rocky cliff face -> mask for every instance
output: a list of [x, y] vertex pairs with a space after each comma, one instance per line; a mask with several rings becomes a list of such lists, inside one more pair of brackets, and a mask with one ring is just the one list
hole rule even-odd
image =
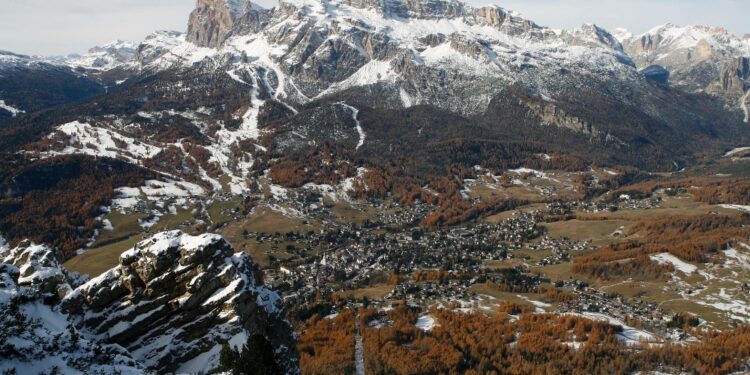
[[256, 264], [244, 253], [235, 254], [230, 245], [219, 236], [207, 234], [195, 237], [174, 231], [162, 233], [142, 242], [121, 256], [120, 266], [79, 287], [63, 301], [63, 306], [82, 329], [107, 343], [118, 344], [128, 349], [144, 366], [163, 372], [184, 372], [207, 371], [216, 363], [221, 344], [228, 341], [235, 345], [244, 344], [249, 332], [265, 334], [278, 350], [279, 362], [288, 364], [287, 370], [292, 371], [294, 364], [294, 339], [291, 327], [281, 318], [282, 307], [278, 295], [263, 287], [260, 278], [262, 274]]
[[187, 36], [187, 40], [200, 46], [207, 47], [217, 47], [223, 43], [238, 26], [243, 25], [238, 30], [243, 32], [256, 31], [265, 20], [265, 13], [252, 5], [249, 0], [198, 0], [196, 6], [189, 19]]
[[[190, 373], [207, 372], [218, 366], [218, 355], [222, 344], [228, 342], [234, 346], [243, 346], [250, 334], [261, 333], [271, 341], [286, 373], [298, 373], [293, 329], [283, 318], [280, 296], [262, 286], [260, 270], [247, 254], [234, 252], [227, 242], [215, 235], [190, 236], [177, 231], [158, 234], [140, 243], [122, 255], [119, 266], [80, 286], [79, 278], [66, 272], [56, 261], [50, 248], [27, 243], [3, 252], [0, 270], [0, 308], [9, 313], [2, 323], [8, 339], [2, 351], [25, 348], [12, 362], [3, 362], [0, 366], [22, 370], [35, 368], [35, 361], [58, 362], [68, 368], [87, 366], [115, 366], [113, 371], [126, 369], [125, 373], [141, 373], [145, 371]], [[36, 343], [54, 338], [58, 331], [65, 338], [58, 352], [44, 353], [27, 349]], [[12, 312], [20, 306], [31, 319], [38, 317], [39, 330], [26, 331]], [[96, 346], [105, 348], [106, 357], [89, 356]], [[77, 345], [74, 352], [65, 354], [73, 345]]]
[[740, 57], [733, 59], [727, 63], [721, 73], [720, 84], [722, 90], [739, 94], [743, 94], [750, 89], [750, 56], [746, 57]]

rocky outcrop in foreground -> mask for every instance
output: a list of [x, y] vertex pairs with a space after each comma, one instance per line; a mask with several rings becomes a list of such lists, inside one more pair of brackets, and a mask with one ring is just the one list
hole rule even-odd
[[79, 279], [78, 275], [67, 273], [58, 263], [51, 248], [26, 241], [11, 250], [0, 236], [0, 373], [32, 374], [49, 373], [64, 373], [141, 374], [146, 372], [145, 368], [135, 361], [125, 349], [116, 345], [108, 345], [82, 335], [60, 310], [57, 303], [60, 296], [70, 292]]
[[[2, 352], [16, 353], [16, 362], [3, 362], [1, 367], [33, 370], [39, 361], [60, 363], [62, 369], [75, 369], [79, 366], [100, 365], [118, 365], [112, 369], [130, 374], [146, 371], [188, 373], [208, 372], [218, 366], [220, 346], [227, 342], [236, 347], [244, 345], [250, 335], [260, 333], [267, 337], [274, 347], [278, 362], [287, 373], [298, 373], [294, 333], [288, 322], [283, 319], [280, 297], [262, 285], [260, 269], [247, 254], [234, 252], [230, 245], [219, 236], [210, 234], [191, 236], [177, 230], [158, 234], [141, 242], [121, 256], [118, 266], [81, 285], [57, 263], [51, 250], [42, 246], [23, 244], [25, 249], [4, 250], [0, 272], [1, 293], [0, 306], [9, 316], [21, 306], [22, 316], [34, 321], [43, 330], [31, 329], [25, 335], [36, 334], [36, 339], [28, 338], [16, 347], [2, 346]], [[95, 356], [68, 356], [72, 339], [109, 350], [105, 360]], [[53, 337], [62, 337], [64, 348], [57, 354], [51, 353], [27, 354], [42, 341], [53, 341]], [[23, 335], [16, 326], [22, 322], [5, 317], [2, 329]], [[17, 343], [21, 338], [10, 336], [3, 342]]]

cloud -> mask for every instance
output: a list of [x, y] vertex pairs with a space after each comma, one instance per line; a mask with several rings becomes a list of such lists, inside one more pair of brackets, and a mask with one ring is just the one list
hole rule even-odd
[[[186, 28], [188, 15], [194, 6], [195, 0], [0, 0], [0, 49], [29, 54], [60, 55], [75, 52], [84, 52], [91, 46], [108, 42], [116, 39], [139, 40], [152, 31], [161, 29], [182, 30]], [[668, 22], [679, 24], [702, 24], [727, 27], [731, 31], [739, 35], [750, 32], [747, 16], [750, 12], [750, 1], [744, 0], [615, 0], [502, 0], [501, 4], [504, 8], [518, 11], [539, 24], [557, 28], [569, 28], [578, 26], [583, 23], [595, 23], [607, 28], [624, 27], [638, 33]], [[496, 4], [499, 0], [469, 0], [474, 4]], [[275, 0], [258, 0], [261, 5], [270, 7], [276, 4]]]

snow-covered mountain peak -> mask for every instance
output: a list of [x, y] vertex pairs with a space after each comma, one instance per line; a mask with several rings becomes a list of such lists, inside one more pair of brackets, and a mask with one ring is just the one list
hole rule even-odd
[[[634, 60], [641, 69], [653, 65], [660, 65], [677, 74], [676, 79], [681, 76], [680, 72], [685, 72], [683, 82], [697, 81], [701, 83], [694, 88], [704, 87], [711, 81], [716, 79], [729, 61], [734, 58], [750, 56], [750, 40], [740, 38], [722, 27], [696, 26], [680, 26], [669, 23], [652, 28], [644, 34], [627, 37], [621, 33], [621, 41], [625, 50]], [[697, 73], [700, 77], [690, 78]]]
[[355, 9], [373, 13], [368, 17], [355, 17], [369, 19], [374, 16], [386, 20], [393, 20], [407, 23], [417, 20], [450, 21], [462, 21], [468, 24], [486, 26], [502, 30], [509, 34], [521, 34], [539, 30], [552, 31], [539, 26], [515, 12], [506, 10], [496, 5], [474, 7], [463, 2], [455, 0], [387, 0], [383, 1], [369, 0], [281, 0], [281, 10], [288, 14], [294, 11], [299, 12], [299, 16], [317, 19], [337, 20], [358, 13], [350, 9]]
[[134, 65], [134, 68], [139, 68], [147, 65], [166, 54], [171, 50], [180, 45], [186, 43], [186, 34], [174, 31], [161, 30], [150, 34], [140, 44], [137, 49], [133, 60], [131, 60], [130, 65]]
[[345, 5], [362, 9], [370, 9], [374, 10], [386, 18], [451, 18], [463, 16], [469, 7], [460, 1], [452, 0], [384, 0], [380, 1], [374, 0], [348, 0], [342, 1], [320, 0], [281, 0], [282, 4], [288, 6], [293, 6], [299, 9], [309, 9], [319, 11], [331, 7], [335, 8], [341, 5]]
[[640, 39], [644, 45], [644, 48], [657, 48], [686, 49], [699, 47], [703, 44], [718, 49], [731, 48], [747, 50], [749, 46], [744, 40], [738, 37], [723, 27], [714, 27], [702, 25], [682, 26], [669, 23], [663, 25], [657, 26], [643, 34], [631, 37], [630, 40]]
[[627, 29], [625, 28], [616, 28], [611, 31], [611, 33], [616, 39], [622, 43], [624, 41], [633, 37], [634, 34]]
[[707, 92], [725, 97], [731, 102], [740, 101], [740, 106], [744, 109], [747, 87], [746, 81], [748, 73], [745, 68], [747, 59], [750, 54], [750, 39], [743, 39], [730, 32], [725, 28], [698, 25], [690, 26], [681, 26], [670, 23], [655, 27], [643, 34], [628, 37], [624, 32], [619, 34], [625, 51], [630, 55], [640, 69], [649, 72], [658, 72], [663, 77], [666, 72], [670, 82], [691, 91]]
[[108, 52], [110, 53], [117, 52], [131, 51], [138, 47], [138, 43], [127, 41], [120, 40], [118, 39], [104, 44], [100, 46], [96, 46], [89, 49], [88, 53], [95, 53]]
[[0, 63], [5, 63], [7, 64], [23, 60], [28, 60], [29, 56], [22, 55], [7, 51], [0, 50]]
[[167, 30], [158, 30], [146, 36], [146, 38], [136, 47], [139, 51], [145, 48], [151, 48], [170, 49], [177, 45], [177, 44], [185, 42], [185, 33]]
[[641, 67], [654, 64], [662, 65], [672, 70], [679, 69], [686, 65], [692, 65], [707, 61], [715, 61], [750, 55], [750, 40], [740, 38], [722, 27], [714, 27], [698, 25], [688, 26], [680, 26], [670, 23], [652, 28], [644, 34], [627, 37], [623, 34], [621, 41], [627, 51]]
[[569, 31], [564, 30], [559, 34], [570, 43], [574, 45], [581, 45], [593, 47], [602, 47], [619, 52], [623, 52], [623, 48], [618, 38], [607, 30], [593, 23], [588, 23]]
[[[425, 69], [454, 69], [467, 77], [476, 74], [489, 75], [504, 83], [524, 78], [517, 70], [535, 67], [554, 69], [574, 64], [570, 69], [617, 70], [635, 73], [630, 60], [623, 52], [620, 44], [609, 32], [595, 25], [586, 25], [571, 31], [557, 31], [544, 27], [498, 6], [473, 7], [457, 0], [282, 0], [277, 8], [269, 10], [249, 9], [241, 18], [226, 14], [223, 0], [201, 0], [192, 15], [186, 43], [180, 43], [152, 65], [157, 69], [178, 65], [189, 66], [209, 58], [220, 64], [230, 61], [244, 61], [252, 66], [274, 72], [275, 79], [287, 81], [280, 85], [281, 89], [295, 87], [294, 93], [284, 92], [282, 96], [297, 96], [300, 101], [336, 93], [351, 87], [386, 82], [412, 82], [417, 77], [404, 77]], [[485, 94], [472, 100], [472, 109], [461, 109], [461, 113], [474, 113], [485, 109], [492, 95]], [[418, 94], [415, 87], [403, 87], [406, 93], [400, 100]], [[421, 101], [415, 99], [405, 101], [411, 106]], [[457, 103], [451, 105], [464, 108], [466, 103]], [[228, 71], [237, 70], [237, 66], [227, 67]]]
[[248, 35], [264, 33], [271, 43], [283, 48], [291, 42], [291, 33], [303, 38], [300, 34], [327, 34], [316, 36], [331, 39], [334, 34], [343, 39], [351, 39], [353, 33], [366, 33], [387, 38], [401, 47], [419, 44], [420, 39], [429, 38], [434, 41], [434, 36], [449, 37], [453, 35], [479, 42], [499, 42], [512, 48], [533, 49], [545, 46], [567, 44], [577, 46], [602, 47], [622, 53], [619, 41], [603, 28], [590, 24], [571, 31], [557, 31], [540, 26], [516, 13], [494, 5], [475, 7], [456, 0], [281, 0], [278, 7], [268, 10], [246, 6], [244, 14], [240, 17], [226, 11], [224, 0], [200, 0], [197, 7], [191, 15], [187, 40], [200, 47], [219, 48], [238, 43], [229, 40], [245, 37], [244, 42], [248, 42]]
[[120, 40], [116, 40], [108, 43], [90, 48], [87, 53], [81, 55], [77, 54], [73, 54], [63, 57], [50, 58], [50, 62], [58, 64], [67, 65], [76, 68], [82, 68], [98, 70], [109, 70], [131, 61], [136, 54], [138, 43]]

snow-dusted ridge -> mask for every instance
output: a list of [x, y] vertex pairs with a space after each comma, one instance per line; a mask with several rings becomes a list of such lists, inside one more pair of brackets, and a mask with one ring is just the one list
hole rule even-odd
[[[232, 33], [218, 48], [208, 48], [185, 41], [151, 63], [147, 69], [162, 69], [180, 64], [191, 65], [204, 59], [221, 59], [228, 55], [242, 56], [254, 66], [272, 71], [281, 79], [275, 97], [316, 97], [333, 94], [351, 87], [387, 82], [402, 86], [406, 77], [393, 66], [402, 56], [394, 51], [405, 51], [416, 65], [440, 69], [448, 64], [468, 75], [489, 75], [508, 82], [516, 80], [514, 71], [527, 64], [592, 66], [598, 69], [629, 70], [628, 60], [617, 40], [601, 28], [591, 25], [568, 31], [557, 31], [541, 27], [499, 7], [474, 8], [456, 1], [417, 2], [411, 3], [395, 1], [382, 4], [375, 2], [350, 3], [324, 0], [281, 1], [279, 7], [267, 12], [268, 22], [257, 32]], [[324, 58], [331, 50], [332, 43], [340, 54], [342, 48], [361, 55], [349, 75], [328, 80], [308, 76], [309, 58]], [[298, 42], [311, 30], [317, 30], [324, 43]], [[411, 88], [404, 91], [418, 102], [429, 103]], [[386, 42], [381, 45], [368, 45], [363, 37], [367, 35]], [[437, 45], [424, 39], [443, 38]], [[480, 111], [485, 102], [470, 111]], [[304, 92], [287, 92], [289, 88]], [[289, 75], [290, 70], [296, 71], [293, 77]]]
[[622, 43], [630, 39], [651, 39], [651, 42], [658, 46], [667, 47], [674, 49], [685, 49], [697, 47], [702, 42], [708, 43], [711, 47], [719, 49], [735, 49], [747, 54], [750, 50], [750, 40], [741, 38], [728, 31], [726, 28], [700, 25], [694, 25], [682, 26], [669, 23], [657, 26], [644, 33], [639, 35], [635, 35], [621, 28], [615, 33]]
[[[237, 253], [218, 235], [208, 234], [193, 236], [177, 231], [155, 234], [121, 255], [120, 265], [81, 285], [78, 277], [65, 271], [57, 262], [51, 249], [26, 242], [11, 250], [3, 245], [0, 255], [0, 322], [4, 338], [21, 353], [0, 362], [0, 369], [15, 368], [23, 373], [38, 373], [42, 365], [57, 366], [66, 373], [83, 373], [94, 370], [110, 373], [142, 374], [147, 371], [188, 373], [207, 372], [217, 367], [220, 346], [227, 341], [239, 348], [252, 333], [265, 334], [276, 348], [287, 373], [298, 373], [293, 347], [293, 330], [281, 315], [283, 307], [279, 296], [262, 285], [259, 268], [246, 253]], [[16, 322], [8, 312], [11, 304], [18, 304], [32, 324]], [[50, 350], [53, 337], [62, 345]], [[102, 356], [94, 355], [96, 345]], [[53, 299], [61, 302], [49, 305]]]
[[722, 97], [733, 104], [739, 102], [739, 108], [743, 111], [745, 122], [750, 121], [747, 108], [747, 92], [750, 88], [748, 82], [747, 59], [750, 55], [750, 38], [738, 37], [722, 27], [697, 26], [680, 26], [672, 24], [665, 24], [654, 28], [640, 35], [634, 35], [621, 29], [615, 33], [626, 51], [641, 69], [656, 65], [670, 72], [670, 83], [692, 92], [704, 92]]
[[60, 62], [73, 67], [79, 67], [104, 71], [112, 69], [129, 62], [135, 58], [139, 44], [132, 42], [117, 40], [109, 43], [91, 48], [88, 52], [82, 55], [72, 55], [59, 59]]
[[35, 374], [50, 371], [54, 368], [65, 374], [80, 374], [88, 372], [105, 373], [144, 374], [147, 370], [134, 361], [122, 347], [107, 344], [85, 337], [70, 323], [69, 318], [58, 306], [48, 302], [70, 293], [71, 287], [80, 284], [80, 277], [65, 271], [57, 261], [51, 248], [26, 241], [11, 249], [0, 236], [0, 340], [7, 355], [0, 360], [0, 372], [11, 371], [20, 374]]

